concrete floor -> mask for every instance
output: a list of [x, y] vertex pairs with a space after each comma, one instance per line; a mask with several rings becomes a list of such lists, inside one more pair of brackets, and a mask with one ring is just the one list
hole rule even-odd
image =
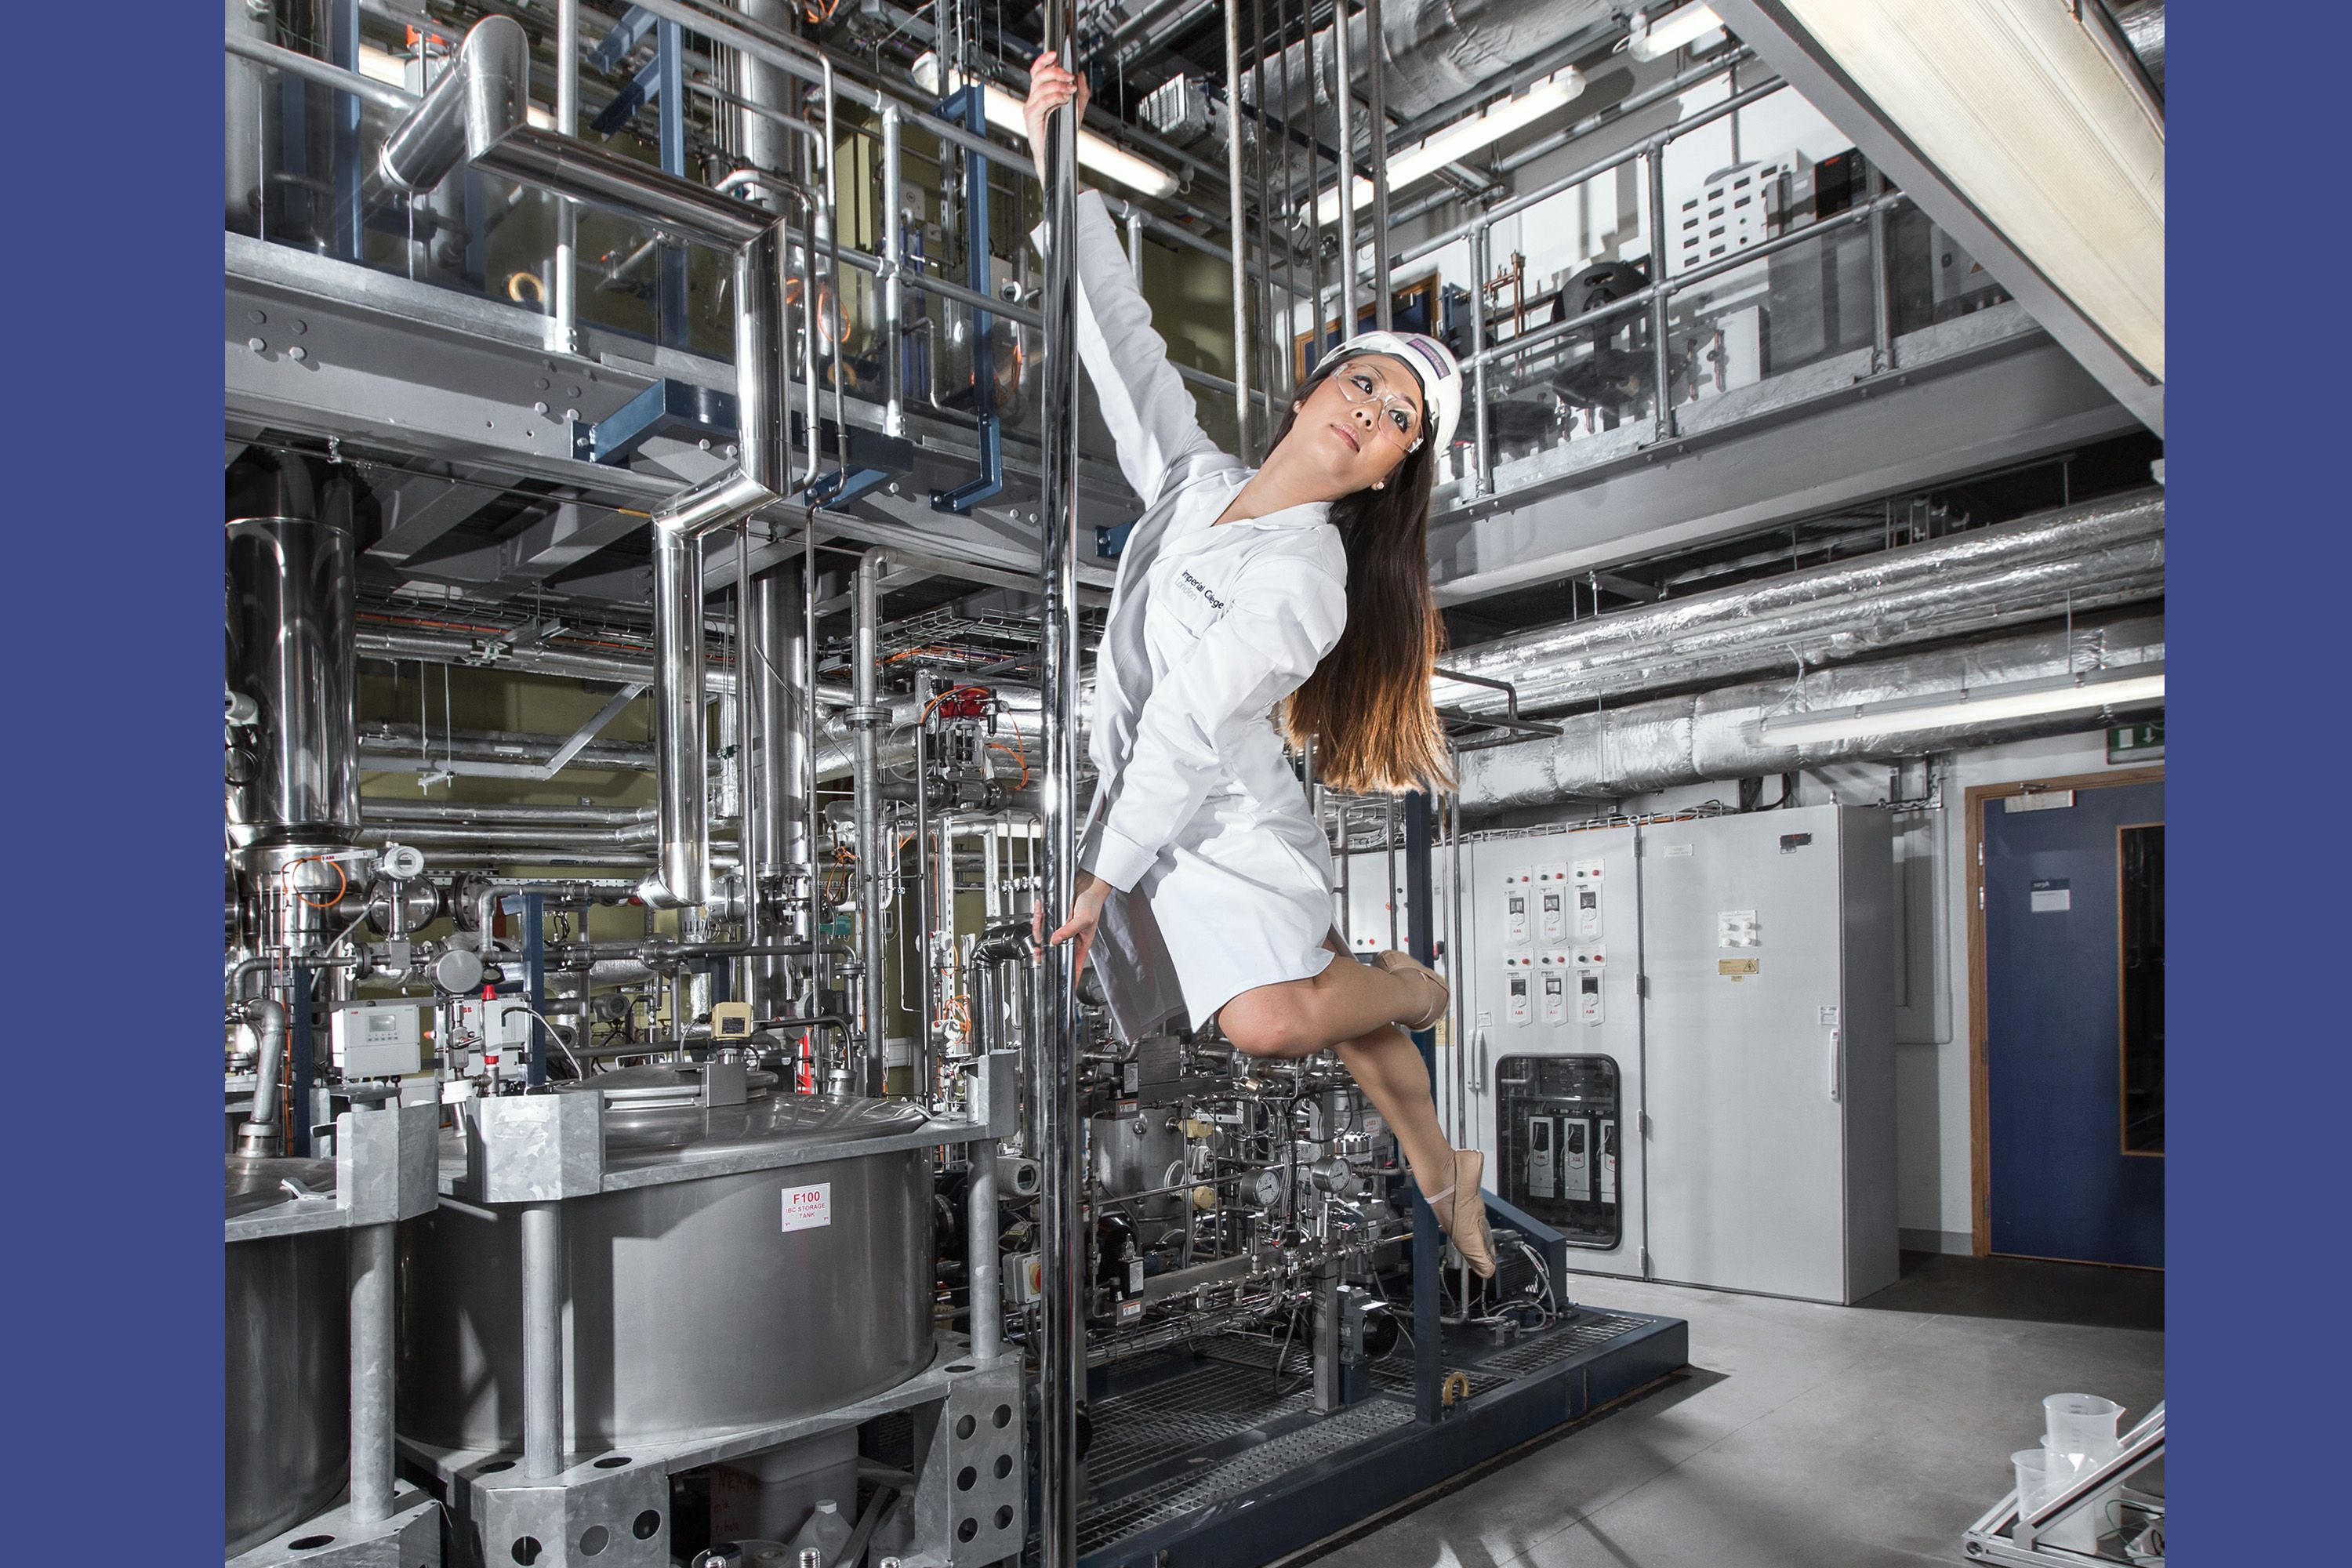
[[1316, 1559], [1319, 1568], [1901, 1568], [1960, 1563], [1959, 1534], [2011, 1484], [2008, 1455], [2040, 1439], [2042, 1396], [2061, 1390], [2100, 1394], [2124, 1404], [2127, 1426], [2164, 1394], [2161, 1277], [2068, 1265], [1906, 1256], [1906, 1279], [1863, 1307], [1840, 1308], [1681, 1288], [1576, 1278], [1570, 1293], [1595, 1304], [1681, 1316], [1690, 1322], [1692, 1371], [1682, 1379]]

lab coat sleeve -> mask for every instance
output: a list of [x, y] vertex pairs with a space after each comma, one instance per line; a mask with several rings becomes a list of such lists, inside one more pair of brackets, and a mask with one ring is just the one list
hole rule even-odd
[[[1148, 510], [1160, 499], [1171, 471], [1187, 458], [1217, 449], [1199, 425], [1193, 397], [1171, 366], [1100, 194], [1088, 190], [1078, 197], [1076, 240], [1077, 291], [1076, 312], [1079, 353], [1114, 440], [1121, 470]], [[1031, 236], [1042, 251], [1044, 225]]]
[[1130, 890], [1179, 833], [1224, 772], [1220, 752], [1244, 727], [1262, 723], [1269, 708], [1301, 686], [1341, 635], [1346, 616], [1345, 587], [1308, 563], [1282, 561], [1256, 572], [1181, 663], [1171, 666], [1155, 685], [1139, 718], [1135, 743], [1117, 779], [1104, 782], [1112, 794], [1081, 862], [1087, 870], [1122, 891]]

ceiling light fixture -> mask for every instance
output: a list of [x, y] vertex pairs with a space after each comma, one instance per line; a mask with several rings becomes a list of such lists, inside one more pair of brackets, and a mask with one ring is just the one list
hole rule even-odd
[[1720, 32], [1725, 26], [1708, 4], [1687, 4], [1655, 22], [1647, 11], [1636, 14], [1633, 28], [1627, 40], [1626, 52], [1639, 61], [1649, 62], [1675, 53], [1712, 31]]
[[[1179, 186], [1174, 174], [1082, 127], [1077, 133], [1077, 160], [1080, 165], [1105, 178], [1143, 195], [1163, 198], [1174, 195]], [[983, 84], [983, 115], [988, 124], [1025, 141], [1026, 132], [1022, 102], [993, 84]], [[943, 98], [941, 68], [936, 54], [925, 53], [913, 63], [912, 73], [918, 85], [925, 91]]]
[[2162, 702], [2166, 690], [2161, 661], [2086, 675], [2005, 683], [1979, 689], [1885, 700], [1766, 719], [1758, 725], [1761, 737], [1774, 744], [1790, 745], [1937, 729], [2011, 719], [2098, 710]]
[[[1391, 194], [1474, 153], [1568, 104], [1584, 89], [1584, 78], [1575, 68], [1567, 67], [1515, 95], [1496, 100], [1475, 115], [1445, 128], [1414, 146], [1391, 155], [1388, 165], [1388, 184]], [[1338, 221], [1339, 199], [1336, 188], [1318, 197], [1315, 209], [1318, 221], [1327, 225]], [[1354, 206], [1370, 205], [1374, 195], [1370, 179], [1359, 175], [1354, 187]]]

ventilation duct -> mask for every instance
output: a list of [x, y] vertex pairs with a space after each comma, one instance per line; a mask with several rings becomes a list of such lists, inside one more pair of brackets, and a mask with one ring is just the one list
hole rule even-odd
[[[1446, 659], [1448, 668], [1513, 683], [1521, 712], [1539, 714], [1609, 699], [1788, 668], [1801, 657], [1808, 665], [1843, 662], [1889, 647], [1990, 631], [2074, 610], [2077, 614], [2160, 597], [2164, 585], [2164, 491], [2151, 488], [1958, 535], [1740, 586], [1559, 625], [1463, 650]], [[1440, 682], [1439, 700], [1475, 714], [1500, 713], [1506, 703], [1497, 692]]]
[[2062, 676], [2073, 670], [2117, 669], [2163, 659], [2163, 623], [2160, 615], [2116, 619], [2095, 628], [2022, 636], [1848, 666], [1812, 674], [1566, 719], [1561, 736], [1476, 752], [1461, 759], [1460, 795], [1465, 811], [1483, 815], [1574, 799], [1620, 798], [1682, 785], [1789, 772], [1833, 763], [1907, 756], [2084, 730], [2088, 721], [2079, 713], [1865, 736], [1796, 746], [1767, 744], [1757, 729], [1764, 718]]
[[[1386, 109], [1394, 119], [1409, 121], [1476, 92], [1585, 29], [1612, 26], [1617, 8], [1606, 0], [1383, 0], [1381, 56]], [[1313, 72], [1303, 41], [1267, 59], [1264, 70], [1269, 110], [1284, 118], [1305, 111], [1310, 91], [1318, 105], [1331, 105], [1335, 97], [1335, 42], [1327, 26], [1315, 37]], [[1369, 66], [1365, 17], [1360, 11], [1349, 18], [1349, 56], [1360, 81]], [[1244, 101], [1255, 107], [1255, 71], [1241, 83]]]

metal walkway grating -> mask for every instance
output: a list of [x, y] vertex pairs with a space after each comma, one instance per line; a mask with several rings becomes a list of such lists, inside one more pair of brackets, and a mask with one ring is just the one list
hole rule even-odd
[[1214, 1359], [1171, 1379], [1094, 1403], [1088, 1411], [1096, 1434], [1087, 1457], [1088, 1475], [1097, 1487], [1123, 1478], [1178, 1453], [1220, 1442], [1307, 1407], [1311, 1392], [1301, 1387], [1276, 1400], [1266, 1370]]
[[1485, 1360], [1484, 1369], [1513, 1377], [1524, 1376], [1643, 1326], [1649, 1320], [1612, 1315], [1603, 1315], [1556, 1330], [1541, 1337], [1505, 1350]]
[[1080, 1518], [1077, 1548], [1085, 1555], [1157, 1524], [1245, 1493], [1299, 1468], [1412, 1422], [1412, 1408], [1384, 1400], [1357, 1405], [1278, 1438], [1274, 1438], [1202, 1473], [1174, 1478], [1091, 1509]]

